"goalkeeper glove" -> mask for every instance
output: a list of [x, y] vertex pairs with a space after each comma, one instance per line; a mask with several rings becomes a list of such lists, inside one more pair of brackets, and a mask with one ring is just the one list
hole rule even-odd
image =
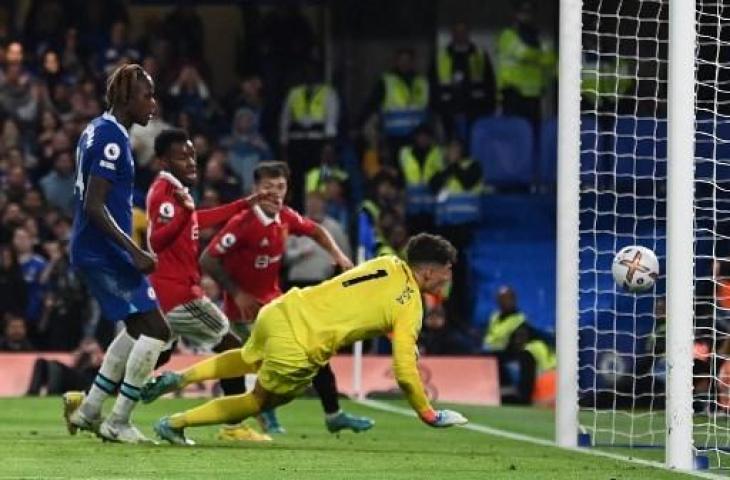
[[433, 410], [425, 414], [420, 417], [429, 425], [436, 428], [444, 428], [456, 425], [463, 425], [468, 423], [468, 419], [456, 411], [448, 410], [439, 410], [433, 411]]

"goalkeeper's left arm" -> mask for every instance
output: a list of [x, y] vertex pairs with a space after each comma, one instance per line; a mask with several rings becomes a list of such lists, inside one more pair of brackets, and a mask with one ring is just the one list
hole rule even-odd
[[417, 351], [416, 347], [417, 331], [409, 321], [396, 321], [392, 337], [393, 365], [394, 375], [399, 386], [404, 393], [410, 405], [425, 423], [434, 427], [446, 427], [454, 425], [467, 423], [467, 419], [458, 413], [448, 410], [435, 410], [431, 405], [426, 395], [417, 367]]

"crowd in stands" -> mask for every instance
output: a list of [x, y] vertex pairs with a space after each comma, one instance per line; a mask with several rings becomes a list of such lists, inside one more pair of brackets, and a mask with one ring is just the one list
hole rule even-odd
[[[201, 180], [195, 194], [202, 208], [239, 198], [251, 189], [253, 169], [260, 161], [277, 158], [288, 161], [292, 170], [290, 204], [324, 225], [347, 252], [364, 257], [400, 253], [409, 235], [426, 229], [443, 234], [461, 250], [451, 289], [440, 298], [428, 299], [421, 349], [428, 354], [478, 353], [482, 348], [482, 332], [471, 331], [468, 246], [481, 216], [479, 199], [487, 186], [480, 164], [469, 157], [469, 128], [478, 117], [498, 111], [527, 118], [535, 126], [539, 120], [541, 99], [555, 80], [555, 54], [546, 45], [533, 19], [535, 5], [526, 0], [516, 8], [514, 22], [495, 39], [496, 63], [491, 60], [486, 45], [475, 44], [465, 23], [454, 24], [448, 44], [435, 50], [430, 72], [418, 71], [414, 50], [405, 47], [395, 51], [393, 67], [382, 74], [349, 122], [337, 86], [323, 79], [323, 67], [310, 52], [316, 50], [313, 29], [296, 9], [272, 8], [262, 20], [254, 46], [247, 45], [245, 67], [234, 89], [221, 95], [212, 90], [202, 42], [208, 33], [193, 6], [173, 7], [165, 18], [147, 26], [140, 38], [130, 38], [129, 14], [122, 1], [89, 2], [76, 9], [59, 0], [33, 0], [22, 31], [0, 27], [0, 309], [4, 316], [0, 350], [84, 351], [87, 366], [97, 337], [103, 346], [111, 333], [100, 331], [99, 310], [69, 264], [68, 245], [73, 210], [75, 143], [86, 124], [102, 112], [106, 76], [122, 63], [139, 62], [153, 77], [160, 106], [157, 117], [145, 127], [134, 126], [129, 132], [136, 160], [135, 240], [145, 242], [144, 197], [160, 168], [153, 149], [155, 135], [172, 126], [186, 128], [194, 142]], [[307, 239], [290, 239], [285, 284], [300, 286], [314, 284], [336, 273], [324, 252]], [[202, 280], [211, 299], [220, 299], [220, 289], [208, 278]], [[44, 363], [38, 366], [37, 382], [44, 383], [54, 367]], [[215, 232], [201, 232], [201, 240], [206, 243]]]

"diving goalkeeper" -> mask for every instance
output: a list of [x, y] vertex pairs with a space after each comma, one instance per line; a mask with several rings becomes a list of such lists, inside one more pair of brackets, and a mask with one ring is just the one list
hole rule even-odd
[[450, 243], [439, 236], [422, 233], [411, 238], [406, 247], [406, 262], [390, 255], [373, 259], [316, 286], [302, 289], [294, 288], [261, 309], [249, 339], [242, 349], [230, 350], [202, 361], [182, 372], [166, 372], [146, 384], [141, 395], [148, 402], [165, 393], [203, 380], [233, 378], [248, 373], [258, 373], [254, 391], [241, 395], [221, 397], [195, 408], [160, 419], [154, 426], [155, 432], [163, 439], [175, 444], [189, 445], [194, 443], [185, 437], [184, 431], [186, 427], [236, 422], [291, 401], [307, 387], [316, 373], [342, 346], [392, 332], [393, 370], [397, 381], [412, 407], [426, 424], [435, 427], [446, 427], [468, 422], [461, 414], [448, 410], [434, 410], [426, 396], [417, 368], [416, 340], [420, 331], [423, 312], [421, 293], [439, 293], [451, 278], [451, 269], [457, 253]]

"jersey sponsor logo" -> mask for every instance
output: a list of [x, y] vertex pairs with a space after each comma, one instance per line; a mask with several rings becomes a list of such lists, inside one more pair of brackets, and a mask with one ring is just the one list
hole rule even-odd
[[103, 152], [104, 156], [107, 160], [114, 161], [118, 159], [121, 153], [121, 150], [118, 144], [114, 143], [109, 143], [104, 146]]
[[155, 300], [156, 299], [156, 295], [154, 290], [153, 287], [149, 287], [147, 292], [148, 296], [151, 300]]
[[191, 229], [191, 237], [193, 241], [197, 241], [199, 238], [199, 229], [198, 225], [193, 225]]
[[266, 269], [271, 265], [280, 261], [281, 259], [281, 255], [274, 256], [264, 255], [260, 255], [255, 258], [254, 264], [254, 268], [259, 269]]
[[219, 253], [224, 253], [231, 247], [236, 243], [237, 239], [235, 235], [231, 233], [227, 233], [223, 235], [216, 248]]
[[163, 202], [160, 206], [159, 212], [161, 219], [169, 220], [173, 218], [175, 212], [174, 205], [170, 202]]
[[415, 291], [408, 285], [406, 285], [404, 289], [398, 297], [396, 297], [396, 301], [400, 304], [403, 305], [407, 303], [412, 298]]
[[100, 162], [100, 166], [101, 166], [110, 170], [116, 171], [116, 165], [113, 163], [105, 160], [101, 160]]

